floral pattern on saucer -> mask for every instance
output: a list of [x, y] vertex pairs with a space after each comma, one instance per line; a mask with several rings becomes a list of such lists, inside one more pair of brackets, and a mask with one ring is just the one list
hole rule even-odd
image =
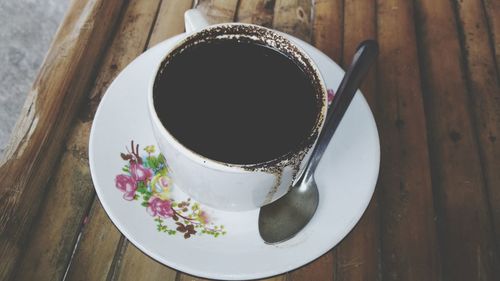
[[176, 201], [169, 195], [173, 186], [168, 171], [164, 156], [160, 153], [155, 155], [155, 146], [149, 145], [144, 148], [145, 155], [139, 156], [139, 144], [134, 145], [134, 141], [131, 141], [131, 148], [126, 148], [127, 153], [121, 153], [121, 158], [127, 162], [122, 169], [123, 173], [115, 176], [115, 185], [119, 190], [123, 192], [123, 198], [128, 201], [141, 201], [141, 205], [146, 208], [147, 213], [154, 217], [158, 231], [173, 235], [181, 233], [186, 240], [194, 235], [211, 235], [214, 237], [227, 234], [223, 225], [217, 225], [213, 224], [207, 212], [202, 209], [199, 203], [193, 201], [189, 198], [183, 201]]
[[334, 91], [331, 89], [327, 89], [328, 104], [330, 105], [333, 100], [333, 99], [335, 95]]

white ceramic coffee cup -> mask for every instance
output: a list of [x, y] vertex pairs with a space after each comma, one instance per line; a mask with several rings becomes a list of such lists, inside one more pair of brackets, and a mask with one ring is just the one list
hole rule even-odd
[[[179, 42], [172, 50], [167, 53], [159, 64], [150, 82], [148, 97], [148, 108], [154, 134], [161, 152], [164, 154], [173, 182], [195, 200], [218, 209], [233, 211], [241, 211], [254, 209], [275, 201], [287, 193], [296, 175], [305, 166], [320, 131], [323, 125], [327, 110], [327, 91], [318, 69], [306, 53], [279, 32], [251, 24], [232, 23], [215, 25], [209, 25], [200, 12], [196, 10], [188, 10], [185, 15], [187, 37]], [[242, 38], [277, 49], [291, 57], [310, 78], [314, 86], [320, 110], [319, 110], [315, 126], [311, 130], [311, 134], [301, 147], [276, 159], [262, 163], [243, 165], [225, 163], [207, 158], [189, 149], [175, 139], [163, 125], [159, 119], [155, 109], [153, 92], [157, 75], [175, 53], [195, 43], [205, 40], [213, 40], [230, 38], [235, 39]]]

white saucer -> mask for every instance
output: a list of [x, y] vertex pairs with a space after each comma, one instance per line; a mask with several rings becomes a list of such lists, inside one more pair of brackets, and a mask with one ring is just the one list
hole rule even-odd
[[[174, 236], [156, 229], [158, 223], [152, 215], [164, 215], [162, 224], [174, 231], [177, 227], [167, 208], [151, 210], [142, 205], [142, 194], [136, 191], [136, 196], [139, 200], [128, 201], [124, 199], [124, 192], [116, 187], [115, 179], [120, 173], [119, 185], [123, 187], [132, 174], [121, 170], [129, 162], [120, 158], [120, 153], [128, 154], [126, 147], [131, 153], [130, 140], [139, 145], [140, 154], [144, 160], [147, 153], [144, 148], [149, 145], [156, 145], [148, 119], [146, 98], [148, 82], [156, 65], [164, 54], [186, 35], [182, 34], [165, 41], [141, 55], [122, 71], [110, 86], [100, 104], [91, 130], [89, 152], [91, 172], [97, 194], [105, 210], [118, 229], [135, 245], [151, 257], [168, 266], [193, 275], [208, 278], [237, 280], [262, 278], [286, 272], [301, 266], [321, 256], [342, 240], [358, 221], [365, 210], [372, 196], [378, 175], [380, 154], [378, 134], [373, 116], [362, 94], [358, 92], [339, 127], [318, 168], [316, 175], [320, 196], [319, 208], [307, 227], [291, 240], [277, 245], [266, 245], [259, 235], [257, 226], [258, 210], [243, 212], [225, 212], [201, 206], [203, 217], [207, 214], [211, 221], [207, 224], [201, 224], [199, 209], [194, 211], [193, 222], [198, 232], [187, 240], [178, 230]], [[328, 88], [337, 89], [344, 72], [328, 57], [313, 47], [297, 39], [292, 38], [313, 58], [322, 73]], [[184, 201], [187, 197], [174, 184], [168, 197], [176, 202]], [[203, 228], [213, 230], [218, 227], [212, 235], [202, 232]], [[151, 155], [159, 155], [157, 150]]]

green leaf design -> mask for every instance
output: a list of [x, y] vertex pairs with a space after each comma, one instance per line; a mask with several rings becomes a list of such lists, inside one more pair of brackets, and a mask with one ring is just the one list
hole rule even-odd
[[160, 153], [157, 158], [158, 162], [164, 164], [165, 162], [165, 158], [163, 154], [161, 153]]
[[147, 163], [148, 166], [153, 169], [157, 169], [159, 165], [159, 164], [156, 157], [152, 156], [148, 156], [146, 159]]

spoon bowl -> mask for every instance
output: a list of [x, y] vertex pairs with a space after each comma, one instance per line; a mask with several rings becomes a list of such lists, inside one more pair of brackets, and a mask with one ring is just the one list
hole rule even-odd
[[278, 243], [287, 240], [293, 236], [291, 234], [299, 232], [310, 220], [316, 211], [319, 200], [319, 193], [314, 179], [311, 182], [292, 188], [286, 195], [275, 202], [262, 207], [259, 214], [259, 230], [263, 239], [268, 243]]

